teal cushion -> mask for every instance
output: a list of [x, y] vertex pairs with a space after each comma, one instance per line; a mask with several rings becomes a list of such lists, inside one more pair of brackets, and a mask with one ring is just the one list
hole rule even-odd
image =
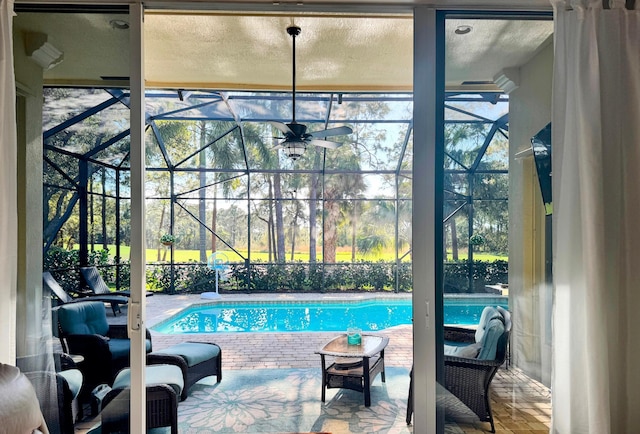
[[80, 370], [76, 369], [69, 369], [57, 373], [65, 378], [69, 386], [71, 392], [74, 399], [77, 398], [83, 383], [83, 376]]
[[[111, 338], [108, 342], [109, 349], [112, 355], [112, 359], [117, 360], [123, 358], [128, 358], [130, 351], [130, 339], [123, 339]], [[146, 339], [146, 352], [151, 352], [151, 341], [148, 339]]]
[[[147, 386], [155, 384], [166, 384], [172, 387], [178, 396], [180, 396], [184, 387], [184, 383], [181, 369], [174, 365], [159, 364], [161, 365], [151, 365], [145, 367], [145, 382]], [[128, 388], [130, 385], [130, 368], [125, 368], [119, 372], [112, 386], [112, 389]]]
[[465, 358], [476, 358], [481, 348], [479, 343], [472, 344], [463, 346], [444, 345], [444, 354], [447, 355]]
[[96, 334], [105, 336], [108, 333], [109, 327], [107, 320], [105, 308], [103, 302], [79, 302], [77, 303], [71, 303], [60, 306], [58, 310], [58, 320], [63, 331], [67, 334], [87, 335]]
[[481, 349], [477, 357], [478, 359], [485, 360], [494, 360], [496, 357], [498, 343], [505, 331], [502, 317], [490, 320], [485, 328], [483, 339], [480, 343], [481, 345]]
[[155, 352], [158, 353], [176, 355], [182, 356], [189, 367], [216, 357], [220, 354], [220, 350], [218, 346], [204, 343], [184, 342]]
[[486, 306], [483, 310], [476, 330], [475, 337], [475, 342], [481, 342], [483, 338], [487, 324], [493, 319], [498, 318], [502, 318], [502, 316], [498, 310], [494, 307], [490, 306]]
[[111, 338], [108, 342], [109, 349], [111, 353], [113, 360], [119, 360], [125, 358], [129, 358], [130, 350], [130, 339], [115, 339]]

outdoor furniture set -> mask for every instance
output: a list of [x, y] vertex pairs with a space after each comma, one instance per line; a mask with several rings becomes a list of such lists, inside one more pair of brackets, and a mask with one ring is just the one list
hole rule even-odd
[[[107, 298], [90, 298], [81, 302], [76, 299], [64, 300], [66, 294], [49, 273], [43, 273], [45, 284], [60, 298], [62, 304], [57, 309], [58, 335], [65, 353], [82, 356], [77, 366], [67, 363], [78, 375], [58, 373], [63, 405], [60, 420], [72, 428], [78, 413], [76, 402], [91, 398], [91, 392], [103, 385], [109, 385], [101, 404], [102, 433], [117, 432], [128, 427], [129, 393], [130, 381], [129, 356], [130, 345], [125, 325], [108, 325], [104, 303], [118, 303]], [[511, 319], [510, 313], [503, 308], [487, 306], [483, 310], [477, 329], [445, 327], [445, 388], [484, 421], [491, 423], [491, 430], [495, 431], [489, 396], [490, 384], [498, 369], [507, 359]], [[202, 378], [215, 375], [220, 383], [222, 376], [222, 355], [219, 345], [199, 342], [185, 342], [157, 351], [152, 351], [151, 336], [147, 330], [147, 363], [145, 374], [147, 390], [147, 428], [170, 426], [172, 433], [177, 433], [177, 402], [186, 399], [190, 388]], [[344, 388], [364, 393], [364, 407], [371, 406], [371, 384], [379, 373], [385, 383], [384, 351], [389, 341], [387, 337], [358, 333], [358, 341], [352, 342], [352, 335], [338, 335], [317, 352], [321, 357], [322, 385], [321, 401], [325, 402], [326, 388]], [[413, 369], [410, 374], [410, 382], [406, 424], [410, 424], [413, 411]], [[330, 357], [334, 360], [327, 365], [326, 357]]]
[[[101, 398], [101, 402], [92, 407], [101, 409], [102, 433], [117, 432], [127, 429], [129, 424], [130, 352], [130, 341], [127, 335], [126, 325], [111, 325], [107, 323], [105, 300], [95, 301], [91, 298], [81, 302], [74, 300], [57, 306], [57, 333], [64, 352], [80, 356], [78, 367], [84, 377], [78, 396], [84, 402]], [[153, 353], [151, 336], [147, 329], [146, 338], [147, 366], [144, 370], [147, 390], [147, 428], [170, 426], [172, 433], [177, 433], [177, 402], [187, 398], [189, 389], [202, 378], [215, 375], [220, 383], [222, 376], [222, 355], [220, 347], [216, 344], [196, 342], [184, 342]]]

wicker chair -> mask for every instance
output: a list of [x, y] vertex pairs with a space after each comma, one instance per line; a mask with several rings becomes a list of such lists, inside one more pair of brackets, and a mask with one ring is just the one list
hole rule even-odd
[[[491, 318], [487, 323], [491, 329], [490, 333], [496, 333], [497, 340], [494, 353], [488, 358], [472, 358], [444, 355], [445, 373], [445, 388], [455, 396], [479, 417], [481, 421], [490, 423], [492, 432], [496, 432], [490, 402], [490, 384], [498, 369], [505, 361], [511, 325], [510, 313], [504, 309], [502, 313], [498, 313], [498, 317]], [[470, 344], [477, 343], [475, 330], [445, 327], [445, 342], [469, 343]], [[492, 339], [486, 335], [484, 339]]]
[[[129, 365], [130, 342], [127, 334], [126, 325], [108, 325], [106, 315], [106, 310], [102, 302], [87, 301], [80, 303], [69, 303], [58, 307], [58, 336], [65, 352], [73, 354], [82, 355], [85, 360], [77, 365], [84, 375], [84, 383], [81, 393], [81, 398], [85, 399], [89, 397], [91, 390], [101, 384], [111, 384], [119, 371]], [[150, 334], [147, 329], [147, 352], [151, 351], [152, 347]]]
[[[500, 308], [486, 307], [483, 311], [477, 330], [457, 327], [445, 327], [444, 335], [445, 341], [445, 353], [444, 357], [445, 371], [445, 388], [478, 416], [480, 420], [491, 424], [491, 432], [496, 432], [490, 404], [489, 393], [490, 384], [498, 369], [505, 361], [511, 327], [511, 315], [506, 309]], [[411, 424], [413, 412], [413, 368], [410, 373], [410, 382], [406, 418], [406, 424]]]

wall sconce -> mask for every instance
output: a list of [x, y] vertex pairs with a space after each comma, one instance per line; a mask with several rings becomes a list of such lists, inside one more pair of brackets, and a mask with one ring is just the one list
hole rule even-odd
[[45, 70], [48, 70], [54, 67], [63, 61], [64, 53], [48, 42], [48, 35], [43, 33], [33, 32], [29, 32], [25, 34], [25, 48], [27, 56], [33, 60]]

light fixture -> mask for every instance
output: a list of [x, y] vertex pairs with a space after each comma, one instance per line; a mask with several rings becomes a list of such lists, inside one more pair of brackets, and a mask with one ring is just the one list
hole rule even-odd
[[121, 30], [125, 30], [130, 28], [129, 23], [123, 20], [118, 19], [110, 20], [110, 24], [113, 29]]
[[460, 25], [455, 29], [454, 33], [460, 35], [464, 35], [470, 33], [472, 30], [472, 26], [468, 25]]
[[302, 141], [294, 140], [286, 140], [279, 145], [284, 149], [285, 155], [292, 160], [295, 161], [303, 155], [306, 149], [306, 143]]
[[296, 38], [301, 32], [301, 28], [295, 25], [290, 25], [286, 30], [292, 39], [292, 121], [286, 124], [279, 121], [269, 121], [270, 125], [282, 133], [285, 137], [274, 137], [274, 139], [283, 139], [283, 141], [275, 145], [273, 149], [283, 149], [286, 155], [294, 161], [303, 155], [308, 145], [332, 149], [340, 147], [342, 143], [326, 140], [327, 137], [351, 134], [353, 130], [347, 126], [342, 126], [311, 132], [307, 132], [307, 126], [296, 122]]
[[44, 33], [34, 32], [27, 32], [25, 35], [25, 49], [27, 56], [33, 60], [45, 70], [48, 70], [54, 67], [63, 61], [65, 54], [50, 43], [48, 35]]

